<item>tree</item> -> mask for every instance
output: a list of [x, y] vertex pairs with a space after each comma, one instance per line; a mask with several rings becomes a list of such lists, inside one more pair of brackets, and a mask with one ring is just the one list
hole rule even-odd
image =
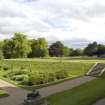
[[100, 44], [99, 43], [98, 48], [96, 53], [98, 57], [99, 55], [99, 57], [104, 55], [105, 57], [105, 45]]
[[95, 42], [88, 44], [88, 45], [84, 50], [84, 54], [90, 56], [96, 55], [97, 50], [97, 48], [98, 50], [97, 45], [98, 47], [97, 42]]
[[14, 37], [12, 39], [15, 46], [14, 48], [16, 52], [15, 51], [15, 56], [14, 57], [19, 58], [23, 57], [21, 58], [27, 57], [27, 56], [30, 52], [31, 51], [31, 47], [30, 46], [27, 38], [26, 35], [25, 35], [22, 33], [15, 33]]
[[0, 59], [3, 59], [4, 58], [3, 53], [3, 48], [2, 50], [3, 44], [4, 43], [0, 42]]
[[49, 51], [49, 55], [52, 56], [60, 57], [64, 55], [64, 45], [59, 41], [56, 42], [51, 45], [50, 44]]
[[30, 46], [27, 38], [26, 35], [25, 35], [22, 33], [15, 33], [14, 37], [12, 39], [8, 39], [4, 40], [3, 49], [4, 57], [7, 58], [22, 58], [27, 57], [27, 56], [31, 50], [31, 47]]
[[68, 56], [69, 56], [71, 50], [69, 49], [71, 48], [69, 48], [65, 46], [64, 45], [63, 52], [63, 56], [67, 57]]
[[14, 46], [14, 44], [12, 40], [11, 39], [7, 39], [3, 41], [3, 53], [4, 57], [8, 59], [9, 58], [13, 58], [14, 54], [12, 54], [16, 51], [13, 50]]
[[76, 50], [72, 50], [70, 54], [70, 56], [81, 56], [83, 52], [81, 49], [74, 49]]
[[36, 40], [34, 39], [30, 40], [31, 46], [32, 51], [31, 52], [29, 55], [29, 57], [43, 57], [48, 56], [48, 43], [45, 38], [39, 38]]

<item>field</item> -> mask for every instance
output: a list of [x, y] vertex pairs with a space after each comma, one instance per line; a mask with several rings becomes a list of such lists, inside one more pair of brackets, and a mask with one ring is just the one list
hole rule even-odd
[[33, 60], [27, 59], [28, 60], [22, 59], [18, 59], [16, 60], [4, 60], [0, 61], [0, 73], [1, 77], [5, 78], [9, 80], [11, 80], [17, 84], [22, 85], [28, 86], [32, 86], [35, 85], [35, 86], [44, 84], [49, 83], [56, 82], [60, 80], [66, 79], [67, 78], [71, 78], [85, 75], [90, 68], [91, 68], [93, 64], [96, 64], [92, 62], [76, 61], [61, 60], [53, 59], [37, 59]]

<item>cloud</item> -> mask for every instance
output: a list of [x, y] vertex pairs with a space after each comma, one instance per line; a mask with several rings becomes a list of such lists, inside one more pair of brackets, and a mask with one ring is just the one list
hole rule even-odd
[[1, 0], [0, 3], [0, 32], [3, 34], [8, 34], [16, 32], [27, 32], [31, 30], [42, 31], [46, 30], [50, 26], [43, 21], [37, 16], [36, 15], [35, 13], [34, 15], [34, 10], [27, 6], [18, 2], [11, 0], [9, 0], [9, 2], [6, 0]]
[[47, 38], [50, 42], [56, 39], [57, 40], [63, 40], [64, 43], [68, 45], [79, 46], [86, 45], [89, 41], [93, 41], [96, 40], [101, 42], [105, 37], [105, 28], [104, 30], [105, 24], [105, 1], [103, 0], [1, 0], [0, 3], [0, 38], [5, 38], [11, 35], [11, 36], [16, 32], [25, 32], [29, 37], [33, 37], [35, 38], [39, 37], [43, 37]]

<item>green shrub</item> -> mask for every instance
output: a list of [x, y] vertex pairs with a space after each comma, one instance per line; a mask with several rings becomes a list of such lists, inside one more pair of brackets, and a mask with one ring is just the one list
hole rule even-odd
[[48, 82], [51, 82], [56, 80], [56, 76], [54, 72], [49, 72], [48, 77]]
[[18, 81], [23, 81], [28, 78], [28, 75], [23, 74], [21, 75], [16, 75], [10, 78], [13, 80]]
[[11, 69], [11, 66], [9, 65], [4, 65], [3, 67], [3, 71], [4, 69], [6, 71]]
[[30, 74], [29, 79], [30, 82], [35, 85], [46, 84], [44, 83], [52, 82], [56, 80], [67, 78], [69, 76], [67, 71], [61, 71], [57, 72], [54, 73], [52, 72], [53, 73], [49, 72], [51, 73], [45, 72], [34, 72]]
[[1, 64], [0, 66], [0, 70], [4, 69], [3, 68]]
[[25, 70], [15, 70], [11, 72], [15, 75], [27, 74], [27, 71]]
[[42, 73], [36, 72], [32, 73], [31, 74], [29, 77], [29, 81], [33, 82], [32, 83], [32, 84], [37, 85], [45, 83], [44, 82], [44, 78], [42, 77], [44, 77]]
[[29, 80], [29, 76], [28, 78], [24, 78], [24, 80], [19, 82], [21, 83], [19, 84], [23, 85], [32, 86], [34, 84]]
[[27, 71], [25, 70], [20, 70], [22, 71], [18, 70], [11, 70], [13, 71], [9, 71], [4, 74], [3, 77], [10, 78], [11, 80], [11, 77], [14, 81], [15, 76], [20, 75], [24, 75], [22, 74], [26, 75], [27, 73]]
[[[31, 61], [32, 60], [27, 61], [23, 60], [18, 60], [19, 59], [15, 60], [2, 60], [1, 62], [1, 66], [2, 64], [1, 70], [3, 69], [8, 70], [4, 72], [0, 71], [2, 77], [3, 75], [5, 78], [14, 80], [14, 81], [22, 84], [23, 85], [30, 85], [28, 86], [34, 85], [38, 85], [47, 83], [66, 78], [71, 75], [76, 76], [84, 75], [94, 63], [86, 62], [87, 63], [81, 62], [45, 62], [39, 61], [41, 62], [37, 61], [39, 62], [33, 60]], [[23, 76], [19, 76], [22, 75], [28, 75], [28, 78]], [[31, 66], [29, 65], [30, 63], [31, 65]], [[13, 64], [13, 68], [12, 66]]]
[[23, 70], [27, 68], [25, 66], [21, 66], [20, 69]]
[[65, 70], [60, 70], [62, 71], [57, 71], [56, 74], [56, 78], [59, 79], [63, 79], [69, 77], [69, 73]]

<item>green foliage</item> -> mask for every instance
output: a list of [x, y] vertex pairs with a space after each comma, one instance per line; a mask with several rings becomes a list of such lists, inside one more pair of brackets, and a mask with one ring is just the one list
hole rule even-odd
[[4, 40], [3, 47], [3, 53], [5, 58], [23, 58], [28, 57], [26, 56], [30, 53], [31, 49], [27, 38], [26, 35], [25, 35], [21, 33], [15, 33], [14, 37], [12, 39], [8, 39]]
[[8, 78], [12, 78], [14, 76], [25, 74], [27, 74], [27, 71], [23, 70], [10, 70], [12, 71], [7, 71], [6, 74], [5, 72], [3, 76]]
[[53, 82], [53, 81], [61, 79], [68, 78], [69, 76], [67, 71], [65, 71], [61, 70], [63, 71], [58, 71], [54, 73], [52, 72], [48, 73], [50, 72], [35, 72], [30, 74], [29, 79], [32, 83], [32, 84], [37, 85], [44, 84], [49, 82]]
[[3, 42], [0, 42], [0, 60], [2, 60], [4, 58], [3, 53]]
[[52, 105], [91, 105], [101, 98], [104, 98], [105, 96], [105, 83], [104, 85], [105, 81], [105, 78], [98, 78], [94, 80], [93, 80], [82, 85], [76, 87], [72, 89], [59, 93], [53, 95], [49, 97], [48, 98], [49, 103]]
[[97, 47], [97, 53], [96, 51], [97, 56], [102, 57], [104, 58], [105, 56], [105, 45], [103, 45], [99, 44]]
[[11, 69], [11, 66], [9, 65], [3, 65], [3, 70], [6, 70], [4, 71], [9, 70]]
[[49, 62], [43, 61], [44, 62], [38, 61], [37, 62], [33, 60], [34, 61], [29, 60], [31, 61], [13, 60], [4, 60], [0, 62], [3, 65], [11, 65], [12, 69], [6, 70], [5, 73], [3, 69], [3, 71], [0, 71], [1, 76], [4, 75], [2, 76], [8, 79], [12, 80], [20, 84], [24, 85], [28, 85], [28, 86], [32, 85], [36, 85], [45, 84], [51, 82], [52, 82], [63, 79], [68, 78], [84, 75], [89, 69], [93, 64], [94, 63], [74, 62], [52, 62], [54, 61]]
[[7, 91], [2, 90], [0, 90], [0, 98], [6, 97], [10, 95], [6, 92]]
[[13, 55], [14, 50], [13, 52], [14, 45], [12, 40], [8, 39], [6, 39], [5, 41], [4, 39], [3, 46], [3, 54], [5, 58], [11, 58], [15, 55]]
[[76, 50], [72, 50], [70, 54], [70, 56], [81, 56], [83, 53], [84, 52], [80, 49], [74, 49]]
[[26, 78], [28, 80], [29, 79], [28, 75], [24, 74], [20, 74], [22, 75], [16, 75], [12, 76], [12, 78], [10, 79], [17, 81], [21, 81], [22, 82], [26, 81]]
[[64, 47], [63, 43], [62, 43], [59, 41], [56, 42], [51, 45], [50, 44], [49, 51], [49, 55], [52, 56], [60, 57], [64, 55], [64, 51], [63, 53], [64, 49]]
[[93, 56], [96, 55], [97, 49], [98, 49], [97, 46], [97, 42], [95, 42], [88, 44], [88, 45], [84, 50], [84, 54], [89, 56]]
[[34, 40], [34, 39], [30, 41], [31, 45], [31, 50], [32, 48], [31, 54], [30, 52], [29, 57], [43, 57], [48, 56], [48, 44], [45, 38], [40, 38], [36, 40]]
[[46, 39], [45, 38], [31, 39], [31, 40], [27, 38], [27, 36], [25, 34], [21, 33], [17, 32], [19, 33], [15, 33], [13, 37], [10, 39], [6, 39], [0, 42], [0, 60], [4, 58], [8, 59], [13, 58], [25, 58], [30, 57], [28, 58], [41, 57], [50, 57], [48, 56], [55, 57], [60, 57], [77, 56], [94, 56], [98, 57], [105, 58], [105, 45], [101, 44], [97, 44], [97, 42], [89, 43], [88, 46], [87, 46], [83, 49], [77, 49], [69, 48], [62, 43], [61, 41], [57, 41], [53, 43], [49, 46], [49, 49], [48, 47], [48, 43]]
[[69, 75], [68, 71], [64, 70], [60, 70], [62, 71], [58, 71], [55, 73], [56, 79], [63, 79], [69, 77]]
[[71, 49], [65, 46], [63, 49], [63, 55], [64, 57], [68, 57], [70, 54]]

